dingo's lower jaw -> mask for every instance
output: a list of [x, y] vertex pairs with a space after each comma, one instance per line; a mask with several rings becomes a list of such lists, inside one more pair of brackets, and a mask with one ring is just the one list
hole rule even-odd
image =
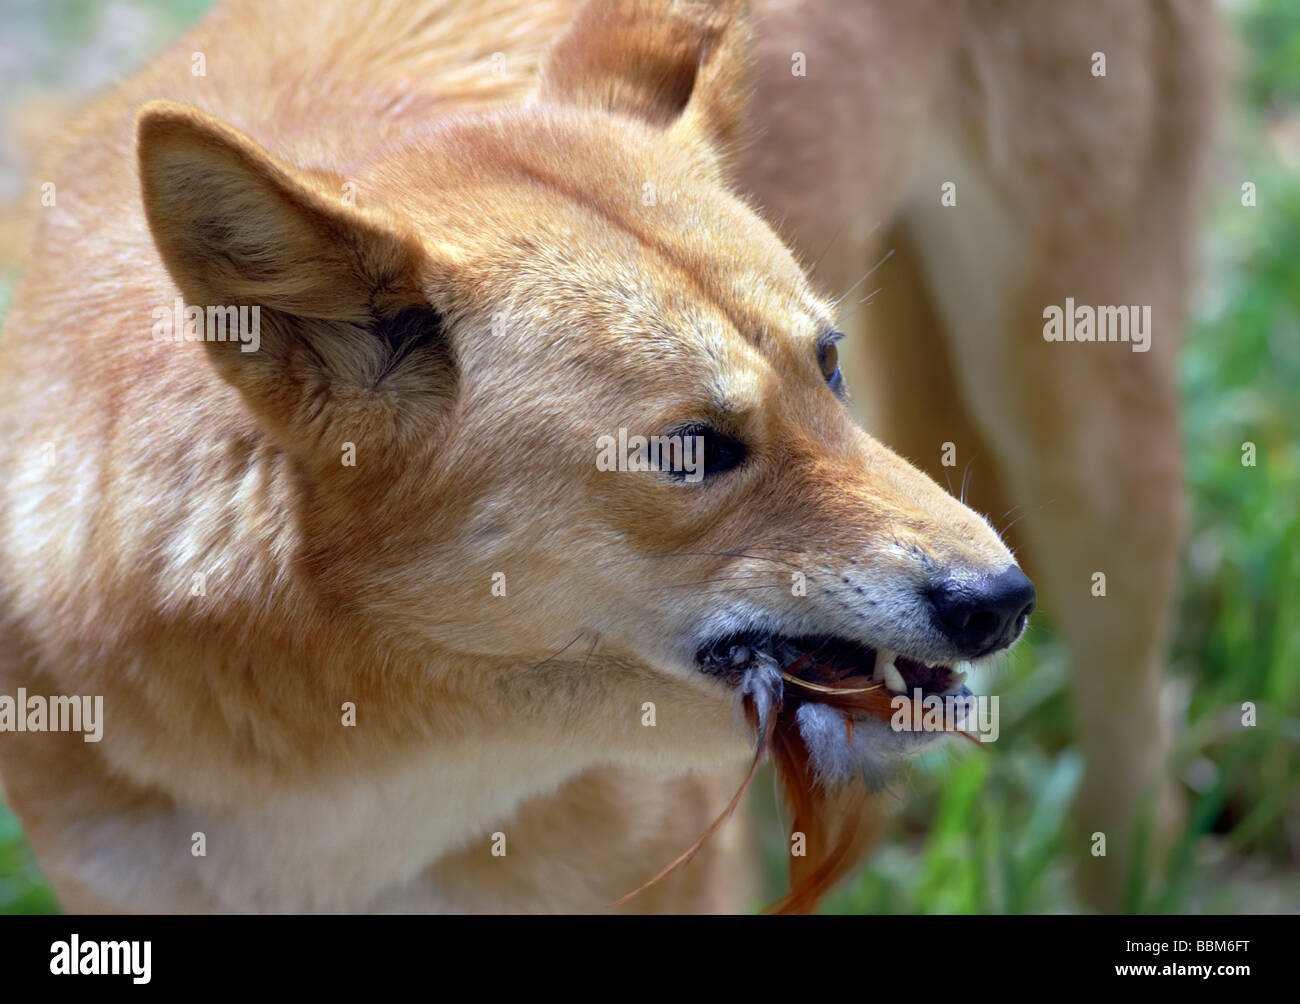
[[879, 684], [891, 693], [912, 695], [918, 687], [924, 694], [955, 695], [969, 692], [964, 685], [969, 662], [952, 665], [930, 664], [884, 648], [872, 647], [842, 637], [827, 635], [793, 637], [750, 632], [719, 638], [699, 648], [695, 661], [704, 672], [734, 683], [763, 656], [769, 657], [784, 670], [805, 657], [833, 666], [848, 686]]

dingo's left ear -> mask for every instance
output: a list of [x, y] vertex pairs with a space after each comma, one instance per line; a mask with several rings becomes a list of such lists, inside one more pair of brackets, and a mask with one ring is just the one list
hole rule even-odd
[[[337, 181], [284, 162], [234, 128], [195, 108], [170, 102], [150, 102], [139, 112], [137, 138], [143, 206], [158, 252], [190, 309], [218, 323], [213, 331], [199, 332], [212, 366], [237, 389], [286, 448], [338, 450], [329, 440], [335, 420], [356, 430], [366, 413], [384, 414], [383, 397], [400, 392], [414, 427], [424, 436], [454, 398], [456, 372], [451, 347], [439, 310], [427, 299], [421, 278], [433, 267], [430, 248], [406, 233], [400, 222], [379, 211], [363, 211], [343, 201]], [[251, 330], [228, 331], [229, 319], [248, 316]], [[452, 273], [450, 257], [439, 258], [439, 275]]]
[[751, 36], [747, 4], [741, 0], [699, 0], [693, 3], [664, 0], [587, 0], [544, 60], [538, 97], [542, 100], [576, 105], [639, 119], [697, 146], [702, 144], [713, 157], [725, 162], [742, 137], [752, 66]]

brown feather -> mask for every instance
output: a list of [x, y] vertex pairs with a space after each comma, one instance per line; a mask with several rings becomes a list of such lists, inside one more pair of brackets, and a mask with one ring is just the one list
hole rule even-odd
[[[795, 717], [802, 703], [823, 703], [844, 713], [847, 743], [852, 741], [854, 718], [872, 717], [888, 721], [894, 716], [897, 696], [879, 684], [858, 687], [847, 683], [852, 672], [837, 667], [830, 661], [818, 661], [812, 652], [800, 656], [783, 669], [780, 676], [789, 685], [773, 703], [765, 734], [759, 734], [760, 717], [752, 695], [744, 696], [745, 717], [756, 733], [757, 749], [749, 773], [724, 811], [686, 850], [640, 887], [610, 905], [621, 905], [687, 862], [733, 813], [751, 784], [764, 755], [770, 753], [784, 798], [792, 814], [791, 835], [803, 833], [805, 855], [789, 857], [789, 891], [763, 912], [775, 914], [812, 914], [828, 892], [860, 862], [874, 838], [874, 820], [870, 808], [870, 794], [864, 784], [844, 785], [829, 789], [817, 779]], [[961, 735], [979, 744], [975, 738], [962, 730]]]

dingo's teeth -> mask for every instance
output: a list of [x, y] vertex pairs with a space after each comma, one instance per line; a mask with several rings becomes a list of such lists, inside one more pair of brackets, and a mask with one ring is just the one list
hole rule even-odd
[[965, 685], [967, 678], [967, 672], [963, 671], [959, 672], [955, 672], [951, 675], [949, 685], [943, 694], [954, 694], [959, 692]]
[[877, 651], [873, 675], [875, 679], [882, 681], [888, 690], [900, 693], [905, 692], [906, 685], [894, 662], [897, 655], [894, 651], [880, 647]]

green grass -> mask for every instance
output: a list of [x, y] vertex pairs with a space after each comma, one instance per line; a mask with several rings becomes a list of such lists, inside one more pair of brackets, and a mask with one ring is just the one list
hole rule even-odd
[[59, 912], [57, 902], [37, 866], [24, 839], [20, 823], [4, 805], [0, 802], [0, 913], [45, 914]]
[[[1172, 685], [1182, 704], [1171, 764], [1189, 801], [1188, 821], [1165, 876], [1133, 876], [1128, 907], [1155, 912], [1300, 911], [1300, 481], [1300, 173], [1265, 142], [1267, 126], [1300, 121], [1300, 5], [1288, 0], [1256, 0], [1230, 8], [1249, 55], [1226, 133], [1234, 166], [1214, 173], [1202, 286], [1182, 363], [1190, 527], [1170, 661]], [[1065, 654], [1047, 627], [1039, 625], [1011, 656], [991, 689], [1001, 695], [1002, 733], [992, 751], [959, 748], [924, 757], [896, 796], [900, 809], [889, 839], [862, 873], [830, 899], [827, 913], [1056, 913], [1080, 909], [1069, 879], [1067, 808], [1083, 773], [1070, 726]], [[57, 908], [28, 851], [18, 822], [0, 805], [0, 912], [47, 912]], [[775, 886], [784, 867], [784, 837], [772, 814], [770, 785], [755, 801], [766, 812], [767, 869]], [[58, 37], [79, 38], [89, 5], [70, 3]], [[1239, 180], [1253, 180], [1259, 193], [1255, 209], [1240, 206]], [[1242, 729], [1239, 711], [1243, 701], [1256, 702], [1259, 725]], [[181, 16], [164, 21], [174, 31], [206, 4], [193, 0]], [[1256, 443], [1257, 467], [1242, 467], [1242, 443]]]

